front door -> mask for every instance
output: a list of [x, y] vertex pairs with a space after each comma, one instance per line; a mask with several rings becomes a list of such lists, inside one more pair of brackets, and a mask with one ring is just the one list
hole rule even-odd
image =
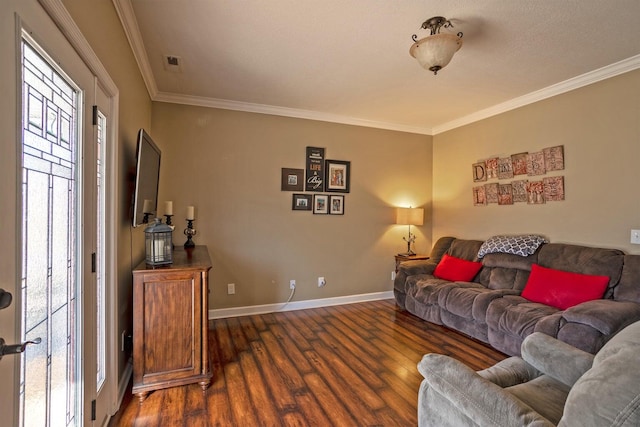
[[57, 27], [35, 0], [10, 0], [16, 12], [10, 25], [14, 28], [13, 46], [7, 43], [0, 44], [0, 54], [14, 59], [14, 96], [3, 99], [0, 112], [7, 113], [1, 120], [4, 139], [0, 153], [0, 214], [4, 219], [1, 229], [11, 224], [10, 230], [0, 233], [4, 240], [1, 258], [10, 260], [0, 264], [0, 287], [14, 296], [12, 304], [0, 312], [0, 334], [8, 343], [32, 341], [40, 343], [27, 346], [22, 354], [3, 357], [0, 361], [0, 377], [7, 381], [0, 390], [0, 411], [3, 425], [50, 426], [103, 425], [112, 409], [113, 366], [107, 362], [114, 357], [109, 320], [110, 296], [105, 287], [107, 266], [105, 206], [108, 202], [105, 189], [106, 162], [110, 128], [108, 97], [103, 94], [96, 78]]

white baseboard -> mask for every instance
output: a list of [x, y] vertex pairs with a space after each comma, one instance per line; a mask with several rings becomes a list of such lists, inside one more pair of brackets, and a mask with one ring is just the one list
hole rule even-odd
[[215, 319], [276, 312], [280, 312], [321, 307], [354, 303], [394, 298], [393, 291], [380, 292], [319, 299], [300, 301], [295, 301], [287, 303], [283, 303], [249, 306], [208, 310], [208, 319]]
[[126, 392], [127, 392], [128, 385], [132, 375], [132, 358], [128, 359], [125, 369], [119, 382], [118, 389], [118, 393], [117, 408], [120, 408]]

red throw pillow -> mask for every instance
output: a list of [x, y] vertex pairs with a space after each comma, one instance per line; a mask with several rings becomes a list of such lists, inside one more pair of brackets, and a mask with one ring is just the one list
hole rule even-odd
[[609, 277], [605, 276], [589, 275], [558, 270], [542, 267], [536, 264], [533, 264], [527, 283], [521, 295], [529, 301], [541, 303], [564, 310], [575, 305], [588, 301], [602, 298], [609, 282]]
[[438, 278], [451, 281], [471, 281], [476, 275], [482, 266], [482, 262], [477, 262], [469, 261], [444, 254], [434, 271], [433, 275]]

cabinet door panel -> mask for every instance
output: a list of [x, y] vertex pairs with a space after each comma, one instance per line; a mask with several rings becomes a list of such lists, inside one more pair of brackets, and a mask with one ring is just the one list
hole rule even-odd
[[141, 309], [143, 314], [142, 361], [144, 365], [141, 370], [144, 384], [163, 381], [175, 380], [200, 374], [201, 366], [201, 314], [200, 275], [196, 273], [144, 274], [142, 286], [142, 305]]

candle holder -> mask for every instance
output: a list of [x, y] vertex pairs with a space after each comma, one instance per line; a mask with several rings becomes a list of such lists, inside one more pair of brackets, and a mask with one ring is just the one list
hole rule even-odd
[[196, 231], [193, 227], [193, 219], [187, 219], [187, 228], [185, 228], [184, 233], [187, 236], [187, 240], [184, 245], [184, 248], [191, 248], [195, 247], [195, 243], [193, 242], [192, 237], [196, 235]]

